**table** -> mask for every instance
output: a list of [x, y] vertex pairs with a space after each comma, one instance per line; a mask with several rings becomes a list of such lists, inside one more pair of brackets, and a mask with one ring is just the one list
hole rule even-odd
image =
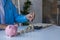
[[[4, 30], [0, 31], [0, 40], [60, 40], [60, 26], [53, 25], [51, 26], [43, 29], [32, 31], [34, 32], [25, 33], [21, 35], [15, 36], [17, 37], [12, 37], [10, 38], [6, 36], [4, 31], [2, 31]], [[26, 26], [22, 28], [21, 29], [27, 28], [26, 27]], [[20, 27], [17, 29], [20, 30]]]

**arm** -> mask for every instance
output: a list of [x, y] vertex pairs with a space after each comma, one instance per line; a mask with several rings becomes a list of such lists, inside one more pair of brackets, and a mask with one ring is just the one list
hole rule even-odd
[[14, 4], [11, 2], [12, 6], [13, 15], [15, 19], [16, 22], [21, 23], [27, 22], [28, 20], [31, 21], [33, 20], [35, 15], [34, 12], [31, 13], [27, 15], [19, 15], [18, 11]]
[[14, 17], [16, 22], [21, 23], [27, 22], [28, 20], [25, 15], [19, 15], [18, 11], [14, 4], [13, 5], [13, 11]]

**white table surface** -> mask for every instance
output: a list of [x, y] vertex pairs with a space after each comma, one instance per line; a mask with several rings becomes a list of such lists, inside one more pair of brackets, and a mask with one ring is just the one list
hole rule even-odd
[[[0, 31], [0, 40], [60, 40], [60, 26], [56, 26], [54, 25], [52, 26], [51, 26], [47, 28], [39, 30], [35, 30], [34, 32], [25, 33], [21, 35], [15, 36], [17, 37], [12, 37], [10, 38], [6, 36], [4, 31]], [[22, 29], [24, 29], [23, 27]]]

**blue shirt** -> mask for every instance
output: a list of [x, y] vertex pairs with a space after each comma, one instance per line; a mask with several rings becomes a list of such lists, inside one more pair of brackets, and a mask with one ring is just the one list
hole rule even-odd
[[4, 22], [4, 15], [5, 17], [4, 13], [5, 15], [4, 11], [3, 4], [2, 0], [0, 0], [0, 16], [1, 24], [4, 24], [5, 20]]
[[[19, 15], [18, 11], [14, 4], [13, 4], [11, 0], [3, 0], [3, 5], [5, 6], [3, 6], [5, 13], [5, 24], [14, 24], [15, 22], [19, 23], [23, 23], [28, 21], [28, 20], [25, 15]], [[1, 22], [0, 21], [0, 23], [1, 23]]]

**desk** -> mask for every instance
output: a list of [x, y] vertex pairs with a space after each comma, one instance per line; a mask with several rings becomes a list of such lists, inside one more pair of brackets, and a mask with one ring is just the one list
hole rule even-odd
[[[0, 40], [60, 40], [60, 27], [55, 25], [53, 25], [49, 27], [44, 29], [38, 30], [32, 31], [34, 32], [25, 33], [21, 35], [15, 36], [17, 37], [8, 38], [5, 34], [3, 30], [1, 31], [0, 32]], [[20, 28], [19, 27], [19, 29], [20, 29]], [[22, 29], [23, 29], [23, 28], [22, 27]]]

